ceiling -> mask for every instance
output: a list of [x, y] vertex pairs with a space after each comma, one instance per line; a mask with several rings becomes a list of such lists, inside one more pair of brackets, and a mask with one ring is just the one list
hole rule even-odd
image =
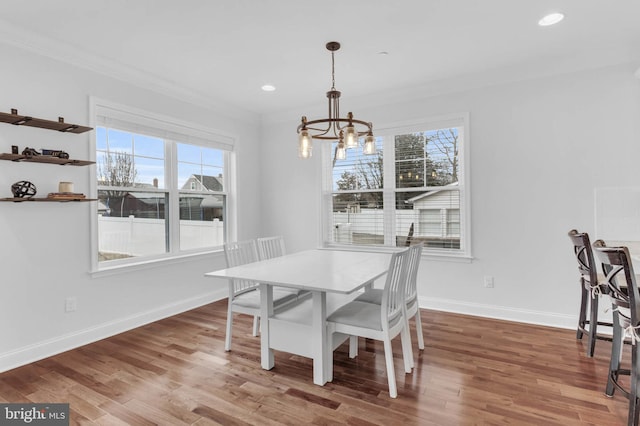
[[[325, 93], [331, 86], [331, 57], [324, 45], [334, 39], [343, 45], [335, 57], [336, 86], [344, 99], [405, 92], [418, 88], [455, 87], [517, 79], [623, 63], [640, 64], [640, 2], [636, 0], [482, 0], [324, 0], [320, 1], [294, 0], [32, 0], [3, 2], [0, 18], [0, 41], [26, 48], [150, 88], [163, 90], [203, 102], [229, 103], [243, 110], [266, 114], [301, 106], [326, 103]], [[555, 11], [565, 13], [565, 20], [552, 27], [538, 27], [537, 22], [543, 15]], [[277, 86], [276, 92], [262, 92], [261, 86], [267, 83]]]

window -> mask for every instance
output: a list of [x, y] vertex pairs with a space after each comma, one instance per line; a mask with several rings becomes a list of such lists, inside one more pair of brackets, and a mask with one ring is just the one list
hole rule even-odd
[[94, 263], [94, 270], [131, 263], [168, 258], [184, 254], [210, 250], [223, 245], [228, 231], [229, 166], [233, 144], [231, 138], [167, 118], [130, 110], [121, 106], [113, 106], [103, 101], [97, 101], [94, 106], [96, 118], [96, 172], [97, 214], [95, 236], [97, 240]]
[[[221, 246], [224, 242], [224, 229], [223, 229], [225, 205], [224, 176], [224, 151], [196, 145], [177, 143], [178, 185], [179, 190], [180, 250], [205, 248], [212, 246]], [[190, 183], [186, 191], [188, 181]]]
[[367, 157], [357, 150], [349, 150], [345, 160], [334, 160], [335, 144], [325, 147], [324, 186], [324, 241], [328, 245], [385, 246], [404, 246], [408, 241], [425, 243], [425, 253], [470, 257], [468, 195], [465, 169], [466, 115], [460, 115], [417, 124], [387, 128], [376, 131], [378, 154]]
[[419, 213], [420, 220], [418, 225], [419, 233], [423, 235], [433, 237], [437, 237], [441, 236], [442, 232], [442, 224], [441, 213], [440, 209], [421, 209]]

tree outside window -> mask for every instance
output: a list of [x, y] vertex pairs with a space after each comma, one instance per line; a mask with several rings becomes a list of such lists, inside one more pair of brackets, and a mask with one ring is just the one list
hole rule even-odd
[[[335, 238], [329, 242], [356, 244], [383, 244], [404, 245], [410, 233], [412, 241], [423, 241], [427, 248], [460, 250], [462, 246], [461, 217], [460, 176], [462, 127], [450, 126], [415, 132], [399, 132], [378, 138], [378, 155], [368, 156], [349, 151], [346, 160], [333, 160], [331, 172], [333, 177], [332, 227], [344, 229], [340, 234], [343, 241], [339, 241]], [[384, 206], [385, 193], [393, 193], [393, 205]], [[390, 183], [383, 180], [385, 175], [395, 177]], [[384, 236], [390, 229], [395, 235]], [[344, 230], [349, 230], [348, 239], [343, 237], [348, 234]]]

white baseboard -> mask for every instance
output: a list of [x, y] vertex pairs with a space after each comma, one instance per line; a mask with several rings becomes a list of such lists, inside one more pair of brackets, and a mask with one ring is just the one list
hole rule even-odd
[[88, 328], [23, 347], [18, 349], [0, 354], [0, 373], [15, 368], [103, 339], [167, 317], [181, 313], [227, 297], [228, 291], [226, 288], [200, 296], [159, 307], [155, 309], [110, 322], [101, 324]]
[[[23, 347], [0, 355], [0, 372], [6, 371], [121, 333], [149, 323], [181, 313], [227, 297], [227, 289], [222, 289], [195, 298], [184, 300], [125, 318], [102, 324]], [[559, 314], [550, 312], [527, 310], [501, 306], [472, 303], [438, 298], [419, 297], [420, 308], [512, 321], [570, 329], [575, 328], [576, 318], [570, 315]]]
[[419, 304], [420, 308], [463, 314], [510, 321], [568, 329], [572, 329], [576, 328], [577, 318], [571, 315], [561, 314], [550, 312], [521, 309], [509, 307], [482, 304], [437, 298], [419, 297]]

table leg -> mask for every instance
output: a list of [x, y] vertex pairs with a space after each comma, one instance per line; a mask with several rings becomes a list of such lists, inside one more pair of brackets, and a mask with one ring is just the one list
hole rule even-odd
[[260, 285], [261, 307], [260, 323], [261, 329], [260, 333], [261, 339], [261, 365], [263, 369], [269, 370], [274, 367], [274, 358], [273, 351], [270, 347], [269, 332], [269, 320], [273, 315], [273, 286], [261, 283]]
[[311, 337], [313, 356], [313, 369], [314, 383], [318, 385], [324, 385], [327, 381], [327, 349], [327, 343], [326, 320], [326, 292], [312, 291], [312, 301], [313, 305], [312, 312], [312, 326]]
[[370, 290], [372, 289], [374, 284], [374, 280], [370, 281], [368, 281], [363, 287], [363, 288], [365, 291]]

